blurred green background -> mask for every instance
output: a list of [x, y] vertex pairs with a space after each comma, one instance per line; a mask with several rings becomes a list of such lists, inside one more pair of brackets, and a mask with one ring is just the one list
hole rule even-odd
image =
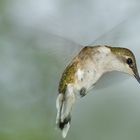
[[[55, 125], [56, 110], [55, 103], [58, 91], [57, 90], [60, 77], [65, 67], [74, 55], [78, 53], [82, 46], [92, 44], [92, 45], [101, 44], [126, 47], [131, 49], [135, 53], [137, 60], [138, 68], [140, 68], [140, 33], [139, 29], [140, 21], [140, 2], [137, 0], [121, 0], [115, 1], [111, 0], [107, 1], [95, 0], [57, 0], [39, 0], [41, 1], [33, 0], [1, 0], [0, 3], [0, 140], [49, 140], [62, 139], [61, 134], [57, 129]], [[72, 122], [71, 128], [66, 139], [79, 139], [83, 140], [87, 139], [102, 140], [140, 140], [140, 87], [135, 79], [127, 75], [115, 72], [102, 77], [94, 90], [90, 91], [89, 95], [77, 101], [76, 105], [73, 111]]]

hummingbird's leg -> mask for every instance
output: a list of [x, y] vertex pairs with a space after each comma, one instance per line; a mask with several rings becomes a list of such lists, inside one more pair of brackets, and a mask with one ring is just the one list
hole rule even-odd
[[84, 87], [83, 86], [80, 90], [80, 96], [83, 97], [86, 95], [86, 88]]

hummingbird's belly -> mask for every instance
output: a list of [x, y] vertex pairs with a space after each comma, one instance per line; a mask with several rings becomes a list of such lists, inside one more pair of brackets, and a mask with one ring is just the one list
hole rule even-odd
[[76, 72], [77, 81], [76, 79], [77, 83], [76, 81], [76, 87], [75, 85], [76, 90], [80, 91], [82, 88], [85, 88], [86, 92], [90, 90], [98, 80], [100, 77], [101, 76], [100, 73], [95, 70], [92, 69], [91, 71], [91, 69], [83, 70], [78, 69], [77, 74]]

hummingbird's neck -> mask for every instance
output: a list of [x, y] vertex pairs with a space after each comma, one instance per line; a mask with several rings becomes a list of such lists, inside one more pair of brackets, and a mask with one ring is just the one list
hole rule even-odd
[[107, 56], [105, 60], [106, 61], [103, 66], [103, 68], [105, 72], [112, 71], [123, 71], [123, 66], [118, 58], [112, 54], [111, 54]]
[[124, 72], [124, 65], [116, 55], [111, 52], [110, 48], [103, 46], [104, 47], [100, 47], [99, 50], [100, 53], [99, 54], [97, 57], [97, 63], [96, 63], [98, 66], [97, 65], [98, 69], [99, 69], [103, 72], [101, 73], [105, 73], [111, 71], [119, 71]]

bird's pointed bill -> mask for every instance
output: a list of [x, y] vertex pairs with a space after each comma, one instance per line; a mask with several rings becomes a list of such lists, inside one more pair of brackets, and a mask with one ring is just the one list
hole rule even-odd
[[135, 77], [140, 84], [140, 78], [139, 74], [135, 74]]

